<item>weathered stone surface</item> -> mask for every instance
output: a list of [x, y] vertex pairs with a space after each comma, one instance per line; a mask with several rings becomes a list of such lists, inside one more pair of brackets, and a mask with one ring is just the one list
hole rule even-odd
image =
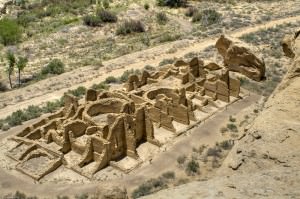
[[224, 62], [225, 67], [226, 67], [231, 71], [238, 72], [245, 75], [247, 77], [256, 81], [260, 81], [264, 79], [265, 77], [265, 64], [263, 60], [264, 59], [259, 58], [251, 49], [240, 42], [236, 41], [235, 41], [228, 37], [224, 35], [221, 35], [221, 36], [218, 40], [215, 45], [218, 50], [219, 53], [223, 56]]

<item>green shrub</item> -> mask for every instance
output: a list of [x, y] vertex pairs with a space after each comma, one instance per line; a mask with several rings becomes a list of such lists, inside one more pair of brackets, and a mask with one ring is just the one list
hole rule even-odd
[[145, 28], [142, 22], [137, 20], [126, 20], [117, 27], [116, 34], [119, 35], [125, 35], [136, 32], [136, 33], [145, 32]]
[[220, 157], [221, 156], [220, 152], [221, 154], [221, 149], [220, 148], [216, 146], [217, 147], [211, 148], [210, 147], [207, 151], [207, 155], [206, 153], [207, 156]]
[[216, 11], [217, 10], [211, 9], [205, 9], [204, 11], [198, 12], [193, 15], [192, 22], [201, 22], [202, 25], [205, 26], [214, 24], [220, 21], [221, 17], [221, 14]]
[[58, 100], [51, 102], [47, 102], [46, 105], [42, 108], [44, 113], [53, 113], [63, 106], [64, 104], [62, 100]]
[[98, 11], [97, 14], [97, 18], [98, 16], [100, 20], [105, 23], [112, 23], [117, 22], [118, 18], [117, 18], [116, 14], [113, 13], [113, 12], [106, 10], [102, 9]]
[[22, 31], [18, 24], [16, 20], [11, 19], [7, 18], [4, 18], [0, 20], [0, 41], [3, 45], [7, 46], [8, 45], [12, 45], [18, 43], [21, 39], [22, 35]]
[[233, 141], [229, 140], [224, 140], [226, 141], [222, 141], [219, 145], [222, 149], [226, 150], [230, 150], [233, 146]]
[[58, 59], [55, 59], [51, 60], [49, 64], [48, 64], [43, 68], [41, 72], [43, 75], [50, 74], [58, 74], [58, 75], [63, 73], [65, 72], [64, 67], [64, 65], [62, 61]]
[[166, 183], [162, 178], [157, 178], [159, 179], [151, 179], [147, 181], [141, 185], [136, 189], [134, 190], [132, 194], [132, 198], [136, 199], [137, 198], [148, 195], [154, 192], [168, 187]]
[[157, 5], [160, 6], [168, 6], [174, 8], [179, 7], [183, 7], [187, 5], [187, 1], [185, 0], [157, 0]]
[[98, 16], [91, 15], [87, 15], [83, 17], [83, 21], [85, 25], [93, 27], [101, 26], [102, 22], [101, 18]]
[[108, 90], [110, 86], [104, 82], [99, 83], [101, 84], [94, 84], [91, 88], [95, 90]]
[[186, 168], [186, 172], [188, 175], [192, 175], [196, 173], [198, 173], [200, 167], [198, 162], [195, 160], [193, 159], [189, 161]]
[[227, 123], [227, 127], [230, 131], [234, 132], [238, 132], [237, 126], [235, 124], [229, 123], [228, 125]]
[[13, 111], [12, 115], [8, 116], [6, 119], [7, 123], [8, 121], [9, 126], [14, 126], [21, 125], [24, 120], [25, 116], [23, 112], [24, 111], [19, 110], [14, 112]]
[[151, 71], [155, 71], [155, 67], [154, 67], [150, 65], [147, 65], [143, 68], [146, 70]]
[[172, 59], [166, 59], [162, 60], [159, 64], [159, 66], [163, 66], [169, 64], [171, 64], [175, 61]]
[[77, 97], [81, 97], [81, 96], [85, 95], [86, 91], [86, 88], [82, 86], [79, 86], [77, 89], [73, 90], [69, 90], [68, 93], [73, 95]]
[[156, 19], [157, 23], [161, 25], [165, 25], [167, 23], [168, 19], [167, 15], [163, 12], [160, 12], [156, 14]]
[[109, 0], [103, 0], [102, 3], [103, 7], [106, 9], [108, 9], [110, 5], [110, 4]]
[[105, 83], [108, 84], [113, 83], [117, 83], [118, 81], [118, 79], [112, 76], [110, 76], [106, 78]]
[[32, 106], [30, 106], [26, 109], [24, 114], [24, 118], [23, 118], [25, 121], [33, 119], [41, 116], [43, 110], [40, 107], [31, 105]]
[[147, 10], [149, 10], [150, 7], [148, 3], [145, 3], [144, 5], [144, 9]]

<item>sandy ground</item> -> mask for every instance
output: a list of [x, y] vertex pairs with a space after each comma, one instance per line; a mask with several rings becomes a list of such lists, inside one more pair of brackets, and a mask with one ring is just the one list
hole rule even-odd
[[[177, 157], [182, 154], [187, 154], [191, 152], [193, 147], [203, 144], [213, 144], [217, 141], [224, 139], [219, 132], [219, 130], [224, 122], [228, 120], [228, 117], [241, 111], [252, 104], [257, 102], [260, 97], [253, 94], [246, 98], [238, 101], [230, 106], [224, 112], [219, 112], [213, 117], [191, 130], [187, 134], [177, 137], [172, 143], [162, 147], [160, 150], [159, 154], [152, 158], [151, 164], [147, 162], [127, 175], [121, 175], [117, 178], [109, 180], [109, 184], [116, 184], [125, 185], [130, 190], [145, 180], [159, 175], [164, 172], [171, 170], [176, 167]], [[36, 182], [33, 182], [24, 177], [5, 172], [1, 167], [0, 170], [0, 193], [4, 194], [11, 191], [19, 190], [36, 195], [43, 196], [53, 197], [53, 194], [57, 195], [78, 194], [86, 192], [94, 192], [96, 187], [106, 184], [108, 182], [90, 183], [85, 184], [83, 179], [76, 179], [79, 181], [75, 184], [64, 184], [53, 182], [38, 185], [40, 189], [36, 189]], [[113, 175], [118, 176], [118, 171], [107, 167], [106, 169]], [[49, 175], [48, 179], [55, 178], [59, 180], [60, 176]], [[140, 151], [141, 154], [147, 154], [142, 151], [150, 149], [147, 147]], [[59, 169], [65, 170], [63, 167]]]
[[[157, 66], [162, 59], [175, 58], [179, 58], [190, 52], [197, 52], [215, 44], [217, 37], [207, 39], [198, 41], [188, 41], [186, 40], [173, 42], [128, 55], [126, 55], [103, 63], [107, 71], [104, 71], [101, 67], [102, 72], [96, 70], [92, 67], [81, 68], [58, 76], [47, 79], [21, 89], [16, 90], [0, 94], [0, 107], [6, 106], [0, 110], [0, 117], [3, 118], [9, 115], [13, 112], [20, 109], [26, 108], [30, 105], [40, 105], [48, 101], [58, 99], [67, 91], [71, 89], [75, 89], [80, 86], [89, 87], [96, 83], [102, 82], [109, 76], [113, 76], [117, 77], [122, 75], [124, 71], [132, 69], [141, 69], [146, 65]], [[281, 24], [300, 20], [300, 16], [290, 17], [276, 20], [263, 24], [240, 29], [233, 32], [226, 33], [234, 37], [239, 37], [245, 34], [258, 31], [258, 30], [275, 26]], [[180, 49], [173, 53], [166, 53], [173, 48]], [[51, 89], [53, 86], [48, 84], [54, 84], [59, 85], [59, 88]], [[14, 105], [18, 103], [18, 107]]]

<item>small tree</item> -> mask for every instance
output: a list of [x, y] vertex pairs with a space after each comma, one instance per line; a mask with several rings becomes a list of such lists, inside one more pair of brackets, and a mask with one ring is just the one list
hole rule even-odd
[[16, 64], [18, 71], [19, 87], [21, 86], [21, 72], [23, 71], [27, 64], [28, 60], [26, 57], [20, 57], [19, 56], [18, 61]]
[[7, 57], [8, 65], [6, 71], [7, 71], [10, 85], [11, 88], [13, 88], [12, 85], [11, 76], [14, 70], [14, 67], [16, 63], [16, 59], [14, 53], [12, 51], [8, 51], [6, 57]]

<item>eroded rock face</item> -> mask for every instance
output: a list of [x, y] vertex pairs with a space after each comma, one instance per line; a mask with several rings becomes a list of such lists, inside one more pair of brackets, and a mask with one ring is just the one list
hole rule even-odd
[[263, 60], [256, 55], [247, 47], [243, 44], [237, 41], [234, 41], [228, 37], [224, 35], [221, 35], [221, 36], [218, 40], [215, 45], [218, 50], [219, 53], [223, 56], [224, 62], [225, 67], [226, 67], [231, 71], [238, 72], [256, 81], [260, 81], [264, 79], [265, 75], [265, 64]]
[[294, 52], [296, 48], [295, 47], [295, 42], [299, 36], [300, 34], [300, 30], [299, 30], [293, 35], [287, 35], [282, 39], [281, 44], [281, 45], [283, 49], [283, 51], [285, 55], [286, 56], [290, 58], [294, 58], [295, 56], [295, 52]]

